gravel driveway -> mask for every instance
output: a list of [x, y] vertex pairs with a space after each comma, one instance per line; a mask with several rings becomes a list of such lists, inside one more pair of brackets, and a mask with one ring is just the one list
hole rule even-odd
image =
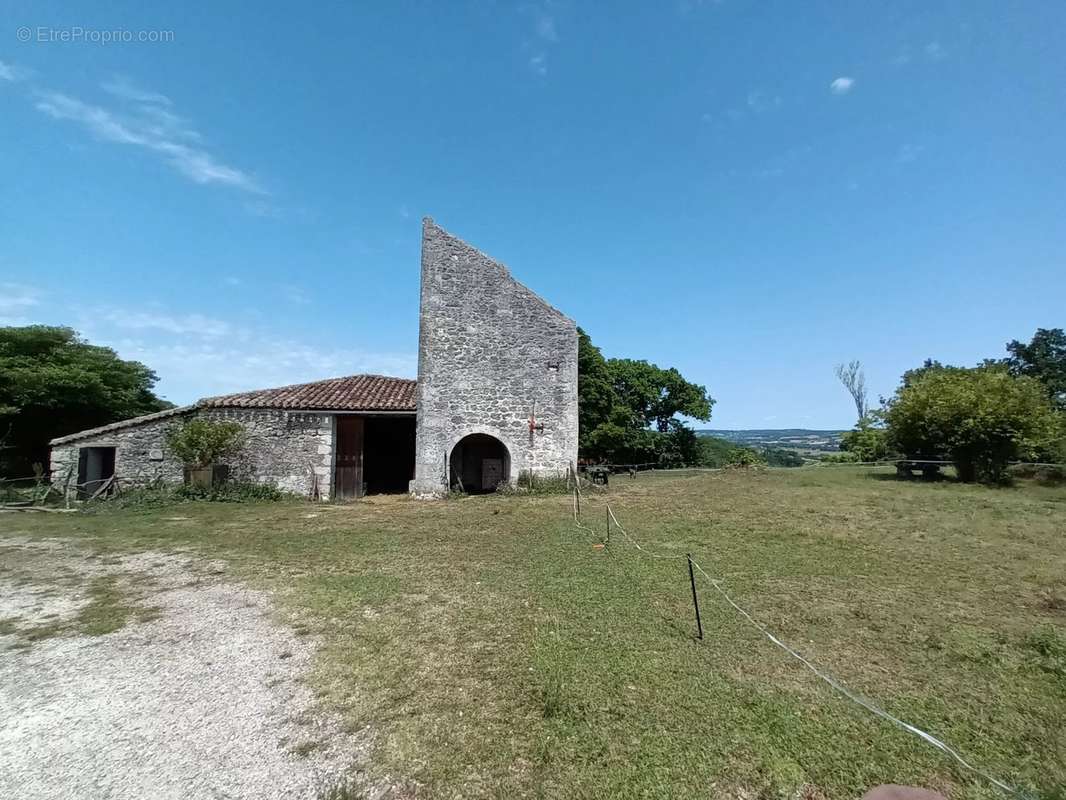
[[[315, 708], [313, 694], [302, 681], [314, 652], [314, 639], [299, 636], [271, 617], [269, 595], [224, 580], [224, 564], [199, 562], [183, 554], [146, 553], [102, 562], [61, 541], [0, 539], [0, 544], [0, 672], [0, 798], [56, 798], [315, 798], [328, 796], [332, 787], [347, 785], [360, 788], [350, 796], [391, 797], [391, 786], [360, 782], [359, 766], [365, 763], [369, 738], [344, 735], [337, 719]], [[102, 577], [128, 582], [154, 610], [150, 621], [131, 620], [113, 633], [94, 636], [68, 631], [30, 642], [23, 632], [43, 624], [63, 625], [89, 604], [85, 582]]]

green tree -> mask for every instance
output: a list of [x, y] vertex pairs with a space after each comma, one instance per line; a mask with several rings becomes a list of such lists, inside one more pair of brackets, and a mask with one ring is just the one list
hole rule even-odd
[[186, 466], [194, 468], [204, 468], [218, 463], [220, 459], [233, 454], [242, 446], [244, 437], [244, 428], [235, 422], [193, 419], [183, 424], [173, 426], [166, 431], [165, 439], [169, 448]]
[[157, 379], [154, 372], [139, 362], [120, 359], [112, 349], [87, 344], [71, 328], [34, 325], [23, 327], [0, 327], [0, 439], [5, 446], [0, 452], [0, 474], [29, 473], [33, 462], [47, 463], [50, 439], [82, 430], [171, 407], [152, 392]]
[[1026, 344], [1013, 339], [1006, 347], [1009, 354], [1006, 363], [1012, 374], [1031, 377], [1037, 380], [1046, 387], [1048, 394], [1059, 409], [1066, 411], [1066, 333], [1061, 329], [1037, 329], [1031, 341]]
[[878, 461], [889, 457], [892, 453], [888, 432], [884, 426], [882, 411], [874, 410], [862, 418], [853, 430], [845, 432], [841, 436], [840, 450], [853, 453], [858, 461]]
[[594, 447], [592, 441], [593, 433], [610, 419], [615, 400], [615, 396], [606, 360], [582, 328], [578, 328], [579, 450], [583, 453]]
[[606, 359], [584, 331], [579, 328], [578, 357], [579, 383], [579, 451], [583, 458], [607, 459], [617, 463], [657, 463], [673, 465], [697, 463], [700, 457], [700, 448], [695, 433], [677, 418], [680, 414], [703, 420], [709, 419], [713, 402], [704, 387], [686, 381], [677, 369], [663, 369], [647, 362], [628, 359]]
[[670, 428], [670, 421], [679, 414], [705, 421], [710, 418], [713, 401], [709, 396], [705, 387], [686, 381], [677, 369], [664, 369], [643, 360], [623, 359], [611, 359], [606, 363], [617, 402], [631, 410], [635, 418], [645, 426], [654, 425], [659, 432], [667, 432]]
[[960, 480], [998, 482], [1005, 479], [1007, 465], [1013, 459], [1028, 458], [1046, 448], [1063, 434], [1061, 417], [1055, 412], [1042, 385], [1033, 378], [1015, 376], [1001, 366], [984, 366], [971, 369], [948, 367], [927, 370], [902, 385], [886, 405], [885, 416], [890, 444], [908, 455], [944, 455], [953, 460]]

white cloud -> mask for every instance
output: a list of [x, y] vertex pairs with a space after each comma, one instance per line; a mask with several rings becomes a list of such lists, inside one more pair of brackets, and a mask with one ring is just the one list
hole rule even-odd
[[543, 39], [550, 42], [558, 42], [558, 35], [556, 29], [554, 17], [544, 13], [539, 13], [536, 20], [536, 31], [538, 36]]
[[34, 288], [14, 283], [0, 283], [0, 312], [7, 312], [32, 307], [38, 305], [40, 293]]
[[531, 70], [536, 74], [540, 76], [544, 76], [548, 73], [546, 54], [543, 52], [538, 52], [531, 56], [528, 63]]
[[843, 76], [835, 79], [830, 83], [830, 87], [831, 92], [837, 95], [843, 95], [849, 93], [854, 86], [855, 81], [852, 77]]
[[55, 91], [38, 92], [36, 108], [54, 119], [77, 122], [98, 139], [142, 148], [160, 155], [168, 164], [193, 182], [204, 185], [217, 184], [239, 189], [254, 194], [267, 194], [248, 173], [219, 161], [205, 150], [187, 143], [202, 138], [183, 119], [164, 108], [143, 104], [150, 98], [159, 98], [153, 102], [169, 105], [170, 101], [161, 95], [141, 92], [131, 98], [141, 103], [133, 114], [113, 111]]
[[172, 106], [172, 101], [168, 97], [162, 94], [141, 89], [124, 76], [118, 76], [101, 84], [101, 88], [110, 93], [125, 100], [156, 105]]
[[226, 339], [156, 342], [127, 338], [109, 338], [96, 333], [89, 339], [113, 347], [124, 358], [142, 361], [160, 376], [159, 392], [174, 402], [188, 403], [207, 396], [272, 387], [361, 373], [383, 374], [399, 377], [415, 377], [418, 361], [412, 353], [376, 353], [356, 348], [324, 349], [288, 339], [272, 339], [258, 336], [235, 342]]
[[120, 329], [137, 330], [156, 330], [179, 335], [192, 335], [211, 339], [239, 334], [229, 323], [196, 313], [175, 316], [166, 313], [150, 311], [128, 311], [117, 309], [105, 309], [100, 311], [100, 317]]
[[40, 292], [34, 288], [19, 284], [13, 283], [0, 282], [0, 326], [25, 326], [31, 324], [35, 321], [24, 315], [28, 310], [39, 305]]
[[946, 53], [940, 43], [936, 41], [934, 41], [925, 45], [924, 50], [926, 57], [930, 60], [938, 61], [946, 57]]
[[924, 149], [922, 145], [913, 145], [905, 142], [898, 150], [895, 160], [898, 164], [907, 164], [916, 161]]
[[0, 81], [17, 82], [25, 79], [31, 74], [30, 70], [16, 66], [16, 65], [0, 61]]
[[532, 31], [528, 38], [522, 42], [521, 50], [526, 54], [527, 66], [531, 72], [539, 77], [545, 77], [548, 73], [548, 57], [550, 49], [559, 43], [559, 37], [555, 18], [546, 8], [551, 4], [546, 3], [521, 6], [519, 12], [532, 18]]
[[291, 284], [285, 284], [280, 287], [283, 296], [290, 302], [299, 305], [307, 305], [311, 303], [311, 299], [306, 290], [299, 286]]
[[748, 93], [746, 103], [748, 108], [756, 113], [761, 113], [778, 108], [781, 104], [781, 99], [779, 95], [768, 96], [764, 92], [757, 90], [753, 90]]

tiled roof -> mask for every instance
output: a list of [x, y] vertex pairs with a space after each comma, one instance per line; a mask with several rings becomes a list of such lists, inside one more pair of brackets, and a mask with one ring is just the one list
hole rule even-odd
[[121, 421], [56, 438], [50, 441], [50, 445], [62, 444], [88, 437], [100, 435], [145, 423], [170, 417], [182, 415], [194, 410], [194, 406], [184, 406], [165, 410]]
[[175, 408], [118, 422], [53, 439], [50, 445], [58, 445], [127, 428], [153, 421], [192, 412], [199, 408], [252, 408], [315, 411], [389, 411], [414, 413], [416, 409], [415, 390], [418, 383], [414, 380], [372, 375], [356, 375], [282, 387], [204, 398], [194, 405]]
[[416, 412], [416, 381], [375, 375], [356, 375], [270, 389], [258, 390], [202, 399], [197, 405], [201, 407], [226, 408], [265, 408], [316, 411], [391, 411]]

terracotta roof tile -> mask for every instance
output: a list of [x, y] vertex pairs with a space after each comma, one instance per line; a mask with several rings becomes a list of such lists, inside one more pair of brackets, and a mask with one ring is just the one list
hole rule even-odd
[[356, 375], [270, 389], [257, 390], [202, 399], [197, 405], [201, 407], [228, 408], [270, 408], [274, 409], [340, 411], [391, 411], [416, 412], [416, 380], [373, 375]]

